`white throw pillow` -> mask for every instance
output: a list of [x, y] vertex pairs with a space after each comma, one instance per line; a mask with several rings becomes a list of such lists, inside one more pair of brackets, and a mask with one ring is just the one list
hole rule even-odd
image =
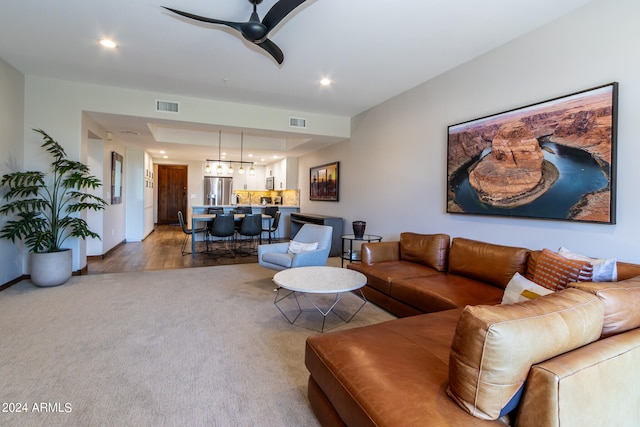
[[560, 247], [558, 253], [565, 258], [574, 260], [587, 261], [591, 263], [593, 267], [592, 281], [597, 282], [606, 282], [617, 281], [617, 261], [615, 258], [607, 259], [592, 258], [579, 254], [571, 252], [568, 248]]
[[502, 304], [508, 304], [531, 300], [547, 294], [553, 293], [553, 291], [547, 288], [541, 286], [527, 279], [518, 273], [516, 272], [507, 285], [503, 295]]
[[303, 252], [316, 250], [318, 246], [318, 242], [308, 243], [303, 243], [295, 241], [290, 241], [288, 249], [288, 253], [295, 254]]

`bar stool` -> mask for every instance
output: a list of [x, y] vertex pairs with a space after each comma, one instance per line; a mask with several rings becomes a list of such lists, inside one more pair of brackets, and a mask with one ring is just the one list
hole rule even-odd
[[272, 243], [272, 235], [276, 236], [275, 235], [276, 230], [277, 230], [281, 214], [281, 212], [280, 211], [276, 211], [271, 224], [268, 228], [262, 228], [262, 231], [268, 233], [268, 243]]

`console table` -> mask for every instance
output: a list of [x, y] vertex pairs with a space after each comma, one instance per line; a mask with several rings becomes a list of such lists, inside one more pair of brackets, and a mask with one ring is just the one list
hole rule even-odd
[[291, 213], [290, 218], [290, 237], [291, 241], [303, 225], [308, 223], [311, 224], [324, 225], [333, 227], [331, 250], [329, 256], [340, 256], [341, 254], [342, 242], [341, 237], [343, 233], [343, 218], [339, 217], [335, 217], [316, 214], [298, 213]]

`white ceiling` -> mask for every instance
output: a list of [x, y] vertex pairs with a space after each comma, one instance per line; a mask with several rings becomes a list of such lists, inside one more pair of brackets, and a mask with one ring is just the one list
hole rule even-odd
[[[308, 0], [281, 22], [269, 36], [284, 51], [285, 61], [280, 66], [266, 53], [229, 28], [199, 23], [176, 16], [160, 7], [167, 6], [196, 14], [229, 21], [247, 21], [253, 6], [248, 0], [0, 0], [0, 57], [25, 74], [165, 93], [351, 117], [590, 2], [585, 0], [403, 0], [394, 2], [378, 0]], [[107, 129], [139, 131], [141, 136], [117, 135], [128, 142], [143, 146], [155, 142], [151, 130], [159, 126], [187, 135], [187, 125], [168, 121], [155, 123], [121, 116], [97, 114], [93, 117]], [[316, 139], [310, 141], [284, 135], [251, 135], [245, 135], [245, 145], [255, 145], [256, 157], [270, 154], [299, 155], [335, 141]], [[212, 156], [211, 148], [194, 142], [180, 147], [183, 158], [198, 159]], [[120, 46], [114, 50], [106, 50], [96, 43], [101, 37], [112, 37]], [[239, 135], [236, 129], [224, 139], [237, 148], [229, 155], [239, 157]], [[265, 0], [257, 8], [261, 19], [277, 0]], [[324, 77], [332, 78], [334, 84], [328, 88], [320, 87], [318, 81]], [[189, 138], [203, 131], [217, 135], [218, 130], [200, 126]]]

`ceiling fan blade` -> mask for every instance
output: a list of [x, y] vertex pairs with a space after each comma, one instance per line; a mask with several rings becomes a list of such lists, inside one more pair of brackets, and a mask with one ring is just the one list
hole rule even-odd
[[278, 64], [282, 64], [284, 59], [284, 55], [280, 48], [273, 42], [269, 39], [265, 39], [265, 40], [259, 43], [254, 43], [258, 46], [262, 48], [266, 51], [275, 59]]
[[243, 23], [228, 21], [220, 20], [201, 16], [182, 11], [167, 7], [161, 6], [164, 8], [172, 12], [187, 18], [199, 21], [208, 23], [225, 25], [234, 29], [241, 32]]
[[280, 0], [271, 8], [265, 16], [262, 22], [269, 31], [275, 27], [283, 19], [298, 6], [307, 0]]

